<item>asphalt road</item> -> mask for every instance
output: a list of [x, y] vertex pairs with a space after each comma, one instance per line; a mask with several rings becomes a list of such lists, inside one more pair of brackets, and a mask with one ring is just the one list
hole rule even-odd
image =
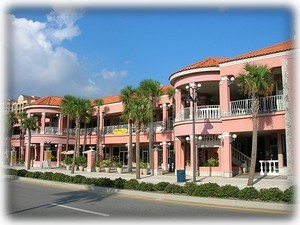
[[205, 206], [200, 204], [190, 203], [174, 202], [162, 200], [152, 199], [122, 195], [114, 195], [71, 189], [59, 188], [43, 184], [36, 184], [23, 181], [13, 180], [5, 181], [6, 200], [7, 210], [6, 214], [9, 219], [17, 220], [26, 219], [34, 220], [37, 219], [66, 219], [70, 218], [87, 219], [111, 218], [136, 219], [146, 218], [157, 219], [171, 219], [176, 221], [178, 219], [203, 219], [209, 220], [214, 219], [220, 220], [229, 219], [245, 219], [264, 220], [282, 220], [282, 223], [291, 216], [287, 214], [270, 213], [265, 211], [243, 210], [235, 208], [231, 208], [212, 206]]

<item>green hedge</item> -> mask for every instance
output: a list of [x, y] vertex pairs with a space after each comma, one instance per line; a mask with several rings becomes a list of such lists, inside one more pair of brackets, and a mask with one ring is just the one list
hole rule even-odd
[[7, 174], [38, 179], [49, 180], [69, 183], [93, 185], [103, 187], [134, 190], [145, 191], [156, 191], [175, 194], [183, 194], [191, 196], [206, 197], [231, 198], [245, 200], [256, 200], [278, 202], [294, 203], [295, 195], [295, 187], [293, 186], [283, 191], [277, 188], [262, 189], [259, 191], [252, 187], [246, 187], [240, 190], [238, 187], [230, 185], [220, 186], [215, 183], [211, 183], [197, 184], [193, 182], [186, 182], [184, 186], [181, 186], [177, 184], [172, 184], [168, 182], [160, 182], [156, 184], [143, 182], [139, 183], [136, 179], [125, 180], [120, 177], [114, 180], [107, 178], [90, 178], [80, 175], [70, 176], [62, 173], [44, 172], [34, 172], [23, 169], [19, 170], [13, 169], [7, 169]]

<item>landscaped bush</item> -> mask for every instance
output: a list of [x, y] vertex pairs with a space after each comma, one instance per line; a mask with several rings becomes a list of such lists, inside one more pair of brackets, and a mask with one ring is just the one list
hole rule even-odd
[[155, 185], [155, 190], [160, 191], [164, 191], [166, 187], [166, 186], [170, 184], [169, 182], [160, 182]]
[[118, 178], [113, 181], [113, 187], [119, 189], [123, 189], [125, 185], [125, 181], [127, 180], [121, 178], [121, 177]]
[[23, 169], [19, 170], [17, 170], [16, 175], [21, 177], [25, 177], [28, 172], [27, 170]]
[[194, 182], [186, 182], [183, 188], [183, 189], [186, 194], [191, 196], [192, 194], [195, 190], [198, 185]]
[[292, 186], [290, 187], [284, 191], [282, 197], [282, 201], [289, 203], [294, 203], [295, 197], [295, 188], [296, 187]]
[[54, 181], [63, 182], [69, 182], [73, 180], [69, 178], [71, 177], [70, 176], [60, 173], [56, 173], [52, 176], [52, 180]]
[[184, 193], [183, 187], [176, 184], [168, 184], [165, 188], [165, 192], [170, 193], [176, 193], [181, 194], [179, 193]]
[[220, 186], [216, 183], [203, 183], [205, 184], [197, 185], [197, 186], [193, 192], [192, 194], [193, 196], [206, 197], [216, 197], [218, 193], [220, 190]]
[[263, 201], [277, 201], [275, 202], [281, 201], [283, 194], [283, 192], [278, 188], [270, 188], [268, 189], [261, 189], [259, 192], [259, 199]]
[[138, 190], [139, 188], [139, 182], [135, 179], [131, 179], [126, 181], [125, 182], [124, 187], [125, 189], [134, 190]]
[[73, 177], [73, 183], [82, 184], [85, 182], [86, 177], [85, 177], [81, 175], [77, 175]]
[[139, 190], [144, 191], [155, 191], [154, 184], [150, 183], [143, 182], [139, 184]]
[[259, 193], [254, 187], [245, 187], [245, 188], [239, 191], [238, 198], [242, 200], [253, 200], [258, 199]]
[[32, 172], [28, 171], [25, 175], [25, 177], [34, 178], [40, 178], [43, 174], [43, 173], [38, 171], [36, 172]]
[[95, 185], [103, 187], [107, 187], [111, 188], [113, 183], [113, 181], [108, 178], [97, 178], [96, 183]]
[[40, 177], [41, 179], [46, 180], [53, 180], [53, 178], [52, 178], [54, 174], [53, 172], [44, 172]]
[[219, 190], [220, 191], [215, 194], [217, 194], [216, 197], [225, 198], [237, 198], [240, 190], [237, 186], [227, 185], [223, 186], [220, 186]]

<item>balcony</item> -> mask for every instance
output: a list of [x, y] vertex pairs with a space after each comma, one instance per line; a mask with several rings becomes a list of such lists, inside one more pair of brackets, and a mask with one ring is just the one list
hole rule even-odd
[[[285, 107], [283, 99], [283, 95], [273, 95], [275, 96], [271, 96], [259, 98], [259, 113], [267, 113], [286, 110], [285, 109]], [[231, 101], [230, 104], [230, 115], [238, 116], [239, 115], [247, 115], [252, 114], [252, 109], [251, 111], [252, 103], [252, 99], [242, 99], [244, 100]]]
[[[220, 106], [218, 105], [206, 105], [202, 106], [198, 106], [195, 113], [195, 118], [196, 120], [207, 119], [219, 119], [220, 117]], [[191, 108], [189, 106], [188, 108], [184, 108], [184, 109], [179, 111], [175, 120], [175, 122], [178, 122], [188, 120], [192, 120], [192, 113], [190, 112]]]

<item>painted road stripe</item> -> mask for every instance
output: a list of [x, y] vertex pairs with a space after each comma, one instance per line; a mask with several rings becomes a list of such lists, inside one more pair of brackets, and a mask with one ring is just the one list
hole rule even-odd
[[97, 215], [102, 216], [104, 216], [107, 217], [111, 215], [92, 211], [91, 211], [77, 208], [64, 205], [52, 203], [51, 205], [60, 207], [69, 209], [83, 212]]

